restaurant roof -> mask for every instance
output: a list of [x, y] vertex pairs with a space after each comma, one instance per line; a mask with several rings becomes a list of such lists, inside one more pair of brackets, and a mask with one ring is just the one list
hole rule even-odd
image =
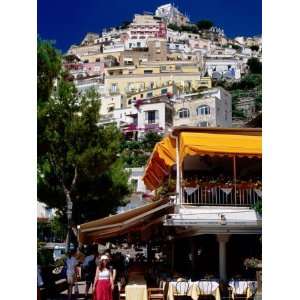
[[146, 167], [143, 179], [146, 186], [151, 190], [158, 188], [163, 182], [166, 177], [170, 174], [171, 167], [176, 164], [176, 137], [179, 137], [179, 160], [181, 165], [185, 157], [197, 155], [224, 156], [257, 157], [262, 157], [261, 137], [262, 133], [261, 129], [249, 128], [210, 128], [188, 127], [175, 127], [170, 135], [166, 136], [162, 141], [156, 144]]
[[162, 199], [125, 212], [103, 218], [93, 221], [82, 224], [79, 227], [79, 241], [82, 243], [88, 243], [103, 240], [124, 234], [138, 227], [140, 231], [150, 226], [153, 222], [160, 221], [160, 213], [171, 207], [172, 205], [169, 201], [169, 199]]

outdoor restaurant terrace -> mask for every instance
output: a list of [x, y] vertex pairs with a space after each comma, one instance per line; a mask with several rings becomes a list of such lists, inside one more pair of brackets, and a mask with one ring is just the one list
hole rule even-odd
[[153, 299], [172, 300], [178, 297], [197, 299], [258, 299], [261, 291], [261, 216], [257, 208], [261, 205], [262, 195], [261, 172], [261, 129], [234, 129], [181, 127], [173, 129], [172, 133], [156, 145], [146, 166], [143, 179], [149, 190], [155, 191], [149, 204], [116, 215], [79, 225], [79, 241], [83, 244], [113, 242], [121, 252], [123, 242], [134, 247], [143, 247], [146, 251], [142, 261], [133, 259], [126, 282], [121, 289], [121, 295], [127, 299], [131, 299], [133, 291], [138, 299]]

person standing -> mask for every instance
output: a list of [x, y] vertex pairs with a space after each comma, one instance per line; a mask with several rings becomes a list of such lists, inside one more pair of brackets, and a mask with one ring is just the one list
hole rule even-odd
[[40, 288], [44, 285], [41, 273], [41, 268], [38, 264], [37, 267], [37, 300], [40, 300], [41, 299]]
[[85, 258], [82, 265], [84, 273], [86, 284], [85, 292], [85, 296], [86, 298], [88, 297], [88, 293], [91, 286], [95, 277], [96, 269], [96, 258], [98, 254], [98, 252], [95, 248], [94, 251], [89, 250], [88, 254]]
[[109, 267], [109, 257], [103, 254], [100, 258], [100, 263], [96, 270], [95, 279], [94, 277], [93, 294], [93, 300], [112, 300], [112, 292], [114, 288], [113, 275], [111, 270]]
[[79, 262], [78, 261], [75, 257], [76, 251], [72, 250], [70, 252], [69, 250], [68, 256], [66, 260], [66, 271], [68, 287], [68, 299], [71, 300], [73, 287], [76, 281], [76, 268]]

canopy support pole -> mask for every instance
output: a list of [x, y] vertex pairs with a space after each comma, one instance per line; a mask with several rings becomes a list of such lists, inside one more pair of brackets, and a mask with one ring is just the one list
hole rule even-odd
[[181, 204], [181, 189], [180, 185], [181, 179], [180, 181], [181, 174], [180, 165], [179, 148], [179, 136], [177, 136], [176, 139], [176, 194], [177, 192], [176, 200], [176, 204]]
[[233, 175], [234, 191], [234, 196], [235, 204], [237, 204], [236, 201], [237, 200], [236, 195], [237, 191], [236, 190], [236, 157], [234, 154], [233, 159]]

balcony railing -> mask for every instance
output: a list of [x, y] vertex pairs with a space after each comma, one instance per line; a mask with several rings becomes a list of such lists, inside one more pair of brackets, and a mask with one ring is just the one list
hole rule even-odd
[[205, 206], [229, 206], [250, 207], [254, 206], [257, 202], [261, 200], [262, 195], [262, 191], [261, 187], [254, 184], [233, 184], [229, 185], [207, 184], [209, 185], [187, 186], [182, 188], [182, 204], [186, 205]]

